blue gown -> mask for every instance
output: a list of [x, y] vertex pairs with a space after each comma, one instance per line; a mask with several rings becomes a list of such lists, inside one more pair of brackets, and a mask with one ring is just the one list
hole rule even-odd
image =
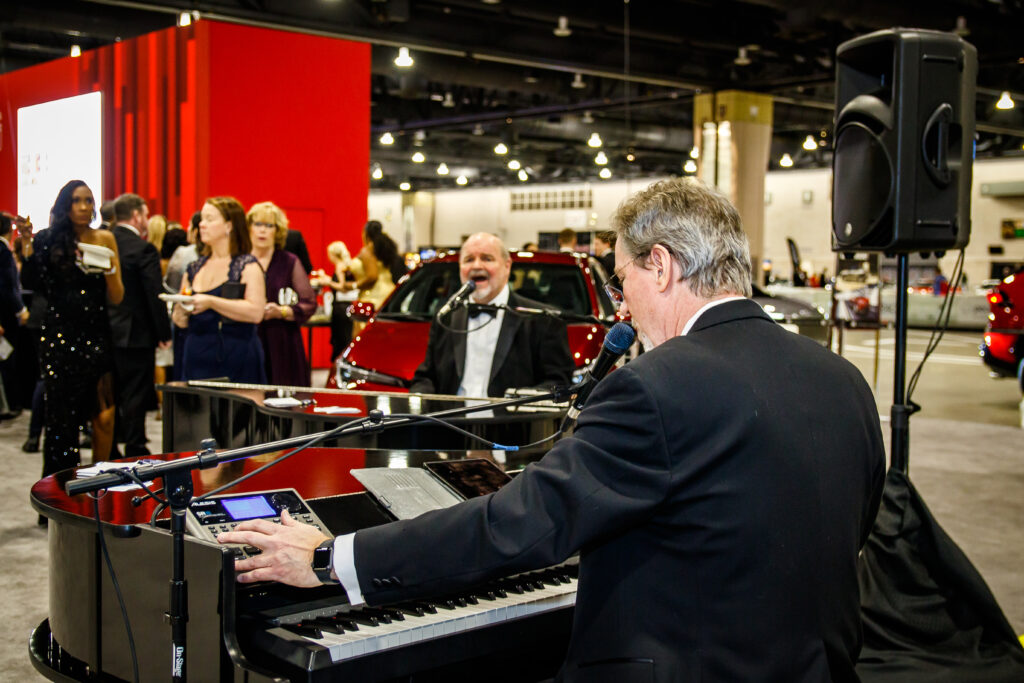
[[[183, 381], [226, 377], [229, 381], [241, 383], [266, 383], [263, 348], [257, 335], [257, 324], [234, 321], [211, 309], [190, 316], [184, 343], [182, 377]], [[228, 280], [217, 287], [202, 293], [230, 298], [244, 298], [244, 288], [239, 286], [242, 272], [246, 265], [258, 261], [250, 254], [241, 254], [232, 258], [229, 268]], [[195, 275], [209, 258], [202, 257], [188, 266], [189, 281], [194, 281]]]

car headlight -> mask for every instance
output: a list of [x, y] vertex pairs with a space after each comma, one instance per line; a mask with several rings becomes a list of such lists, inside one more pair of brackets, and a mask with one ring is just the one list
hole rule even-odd
[[340, 388], [350, 383], [369, 382], [400, 387], [405, 387], [406, 383], [398, 378], [369, 369], [363, 368], [353, 364], [343, 358], [339, 358], [336, 365], [336, 382]]

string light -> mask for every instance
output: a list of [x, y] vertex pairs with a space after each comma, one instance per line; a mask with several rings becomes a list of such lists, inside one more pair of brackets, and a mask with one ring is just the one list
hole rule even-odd
[[594, 160], [595, 164], [600, 165], [604, 165], [608, 163], [608, 159], [604, 152], [605, 151], [599, 151], [597, 155], [595, 156]]
[[79, 45], [76, 44], [71, 46], [70, 51], [70, 57], [76, 58], [81, 55], [81, 49]]
[[464, 175], [459, 175], [456, 179], [455, 183], [461, 186], [465, 186], [468, 182], [468, 178]]
[[588, 140], [587, 145], [593, 148], [598, 148], [602, 146], [603, 142], [601, 138], [597, 132], [593, 132]]
[[808, 135], [803, 142], [802, 147], [804, 150], [811, 151], [815, 150], [818, 147], [817, 143], [812, 135]]

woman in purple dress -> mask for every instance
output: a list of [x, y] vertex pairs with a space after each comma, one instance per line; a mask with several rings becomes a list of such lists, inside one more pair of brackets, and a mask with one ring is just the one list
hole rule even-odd
[[300, 325], [312, 315], [316, 308], [316, 298], [305, 271], [297, 257], [283, 249], [288, 231], [288, 221], [283, 211], [272, 202], [262, 202], [253, 206], [246, 215], [252, 240], [252, 254], [258, 260], [266, 275], [266, 303], [263, 320], [258, 327], [258, 333], [264, 349], [267, 378], [270, 384], [290, 386], [310, 386], [310, 368], [301, 338]]

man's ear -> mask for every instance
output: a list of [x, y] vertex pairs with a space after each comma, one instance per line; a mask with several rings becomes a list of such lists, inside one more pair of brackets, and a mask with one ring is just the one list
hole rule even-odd
[[656, 281], [659, 291], [663, 291], [673, 279], [673, 275], [674, 263], [667, 248], [660, 244], [656, 244], [652, 249], [648, 258], [648, 262], [651, 269], [655, 270]]

